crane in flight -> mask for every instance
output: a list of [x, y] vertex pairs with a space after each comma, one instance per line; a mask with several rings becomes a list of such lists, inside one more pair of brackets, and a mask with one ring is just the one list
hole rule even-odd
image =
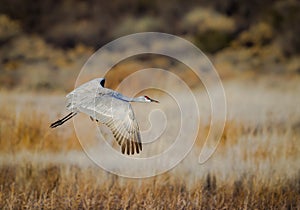
[[97, 78], [81, 85], [66, 96], [67, 100], [67, 108], [70, 112], [68, 115], [58, 120], [50, 125], [51, 129], [61, 125], [73, 117], [80, 112], [84, 113], [90, 116], [91, 119], [101, 123], [109, 127], [112, 132], [115, 139], [121, 147], [122, 153], [128, 155], [138, 153], [142, 150], [142, 143], [138, 124], [131, 105], [129, 102], [139, 102], [148, 103], [152, 102], [159, 103], [159, 101], [152, 99], [147, 96], [141, 96], [134, 98], [127, 97], [116, 91], [104, 87], [105, 82], [105, 78]]

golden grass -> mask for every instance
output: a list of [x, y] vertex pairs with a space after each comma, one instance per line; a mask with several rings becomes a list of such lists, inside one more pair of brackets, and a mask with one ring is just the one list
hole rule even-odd
[[67, 136], [62, 136], [64, 135], [57, 132], [52, 132], [49, 128], [49, 117], [43, 113], [34, 111], [34, 108], [29, 104], [25, 104], [26, 108], [21, 108], [16, 106], [16, 104], [11, 104], [8, 106], [2, 104], [1, 108], [0, 119], [0, 152], [9, 152], [13, 153], [17, 152], [21, 150], [40, 151], [44, 151], [59, 152], [72, 150], [76, 149], [77, 150], [81, 149], [80, 145], [77, 140], [74, 132]]
[[[228, 118], [221, 142], [214, 156], [204, 165], [197, 165], [197, 148], [187, 158], [174, 169], [162, 175], [145, 179], [131, 179], [119, 177], [109, 173], [95, 166], [83, 153], [70, 124], [56, 130], [49, 129], [50, 122], [58, 116], [37, 110], [35, 106], [26, 101], [26, 106], [18, 106], [17, 100], [9, 99], [9, 103], [0, 103], [0, 177], [0, 209], [300, 209], [300, 170], [299, 163], [300, 153], [299, 110], [297, 106], [298, 83], [294, 83], [292, 88], [283, 88], [262, 86], [256, 90], [251, 89], [240, 84], [230, 85], [225, 85], [228, 95]], [[203, 124], [200, 128], [199, 140], [196, 147], [201, 147], [199, 141], [203, 139], [208, 131], [208, 125]], [[274, 100], [279, 96], [285, 97], [285, 100]], [[241, 96], [246, 94], [248, 98], [240, 101]], [[263, 97], [268, 98], [269, 102], [260, 101]], [[251, 113], [245, 113], [244, 109], [251, 109]], [[56, 107], [48, 103], [46, 106]]]
[[296, 195], [300, 192], [294, 184], [298, 180], [288, 180], [284, 182], [278, 182], [278, 186], [272, 187], [255, 182], [255, 179], [246, 181], [240, 180], [235, 181], [232, 185], [216, 184], [215, 177], [207, 176], [206, 180], [201, 180], [191, 189], [187, 188], [184, 182], [173, 178], [169, 174], [141, 182], [133, 180], [126, 180], [126, 184], [121, 184], [122, 181], [112, 175], [107, 175], [107, 182], [100, 184], [95, 173], [89, 169], [84, 171], [77, 167], [71, 165], [67, 170], [65, 167], [57, 166], [42, 168], [35, 168], [32, 172], [32, 166], [22, 167], [22, 173], [17, 173], [14, 167], [1, 167], [1, 174], [10, 177], [1, 183], [2, 187], [1, 198], [1, 208], [9, 207], [58, 209], [59, 208], [83, 209], [94, 208], [92, 209], [107, 208], [117, 209], [124, 208], [144, 208], [148, 209], [159, 208], [185, 209], [214, 208], [248, 208], [252, 209], [257, 208], [262, 209], [266, 207], [279, 208], [295, 208], [299, 207], [299, 201]]
[[291, 209], [299, 208], [299, 181], [300, 175], [293, 180], [278, 180], [277, 185], [269, 186], [264, 183], [259, 183], [253, 178], [236, 180], [231, 184], [219, 183], [216, 176], [208, 174], [205, 179], [199, 180], [193, 187], [189, 188], [183, 181], [168, 174], [144, 180], [133, 180], [120, 178], [111, 174], [105, 174], [99, 169], [89, 168], [83, 169], [74, 165], [62, 166], [63, 165], [49, 166], [43, 166], [28, 164], [23, 164], [19, 166], [13, 166], [3, 165], [0, 169], [1, 173], [0, 182], [1, 189], [0, 196], [0, 209], [4, 208], [53, 209], [134, 209], [142, 208], [149, 209], [240, 209], [288, 208]]

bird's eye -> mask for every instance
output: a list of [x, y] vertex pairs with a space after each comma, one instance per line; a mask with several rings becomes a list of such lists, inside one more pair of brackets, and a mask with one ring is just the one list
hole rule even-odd
[[147, 99], [149, 100], [151, 99], [147, 96], [143, 96]]

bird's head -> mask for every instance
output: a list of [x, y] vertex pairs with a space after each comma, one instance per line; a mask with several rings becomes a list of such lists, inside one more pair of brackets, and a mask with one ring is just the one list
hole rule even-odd
[[152, 102], [159, 103], [159, 101], [149, 98], [151, 97], [145, 96], [141, 96], [144, 100], [146, 102], [150, 102], [148, 103]]

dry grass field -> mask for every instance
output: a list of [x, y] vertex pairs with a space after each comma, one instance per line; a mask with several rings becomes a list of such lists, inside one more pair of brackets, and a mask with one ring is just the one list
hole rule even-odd
[[[122, 0], [107, 1], [101, 0], [66, 0], [62, 1], [0, 0], [0, 209], [300, 209], [300, 38], [300, 0], [266, 0], [262, 1], [234, 0], [211, 1], [207, 0], [194, 1]], [[119, 91], [127, 95], [131, 91], [139, 91], [148, 82], [159, 86], [161, 91], [153, 89], [139, 92], [159, 100], [160, 104], [132, 105], [141, 129], [144, 142], [143, 151], [137, 158], [151, 157], [167, 150], [174, 142], [182, 124], [191, 125], [191, 119], [180, 121], [182, 107], [178, 107], [171, 95], [163, 92], [168, 88], [185, 102], [184, 106], [190, 117], [196, 116], [178, 80], [167, 80], [167, 73], [173, 73], [191, 89], [197, 97], [200, 115], [199, 131], [191, 151], [177, 166], [165, 173], [150, 178], [140, 179], [117, 176], [102, 169], [89, 159], [75, 129], [77, 122], [88, 147], [103, 160], [112, 156], [102, 146], [94, 130], [101, 127], [105, 132], [105, 127], [98, 126], [83, 114], [78, 114], [75, 119], [55, 129], [48, 128], [50, 124], [68, 113], [65, 109], [65, 94], [73, 89], [77, 77], [90, 57], [94, 60], [85, 65], [87, 71], [81, 75], [79, 83], [88, 81], [92, 78], [106, 76], [106, 87], [116, 89], [121, 83], [126, 85]], [[120, 37], [139, 32], [162, 32], [178, 36], [191, 42], [205, 53], [216, 68], [225, 88], [227, 104], [227, 120], [219, 145], [211, 158], [203, 164], [198, 164], [199, 154], [210, 131], [211, 107], [207, 92], [196, 75], [183, 60], [157, 54], [141, 53], [118, 62], [121, 55], [127, 52], [123, 44], [108, 48], [101, 53], [102, 57], [92, 56], [99, 48]], [[202, 79], [209, 73], [210, 65], [199, 57], [190, 56], [183, 46], [164, 41], [156, 43], [139, 40], [125, 43], [131, 44], [129, 52], [140, 49], [142, 44], [155, 51], [178, 53], [200, 65]], [[153, 125], [160, 128], [165, 118], [168, 123], [162, 137], [148, 145], [142, 133]], [[135, 171], [158, 170], [148, 166], [140, 167], [133, 161], [122, 165], [124, 170]], [[156, 68], [165, 70], [161, 74], [145, 73], [138, 78], [139, 69]], [[106, 127], [105, 139], [115, 150], [120, 151]], [[175, 152], [167, 160], [157, 161], [168, 166], [177, 157]], [[218, 139], [212, 138], [205, 151], [211, 151]], [[104, 64], [115, 64], [108, 73], [101, 72], [108, 68]], [[106, 161], [112, 169], [120, 162]], [[188, 142], [191, 131], [182, 135]], [[214, 125], [219, 126], [222, 122], [216, 121]], [[212, 132], [212, 137], [218, 136]]]
[[[144, 179], [132, 179], [119, 177], [104, 171], [91, 162], [83, 152], [74, 132], [72, 122], [59, 129], [53, 130], [49, 129], [49, 123], [61, 115], [64, 104], [63, 95], [19, 94], [8, 92], [1, 92], [0, 105], [0, 209], [7, 209], [300, 209], [300, 100], [299, 96], [300, 86], [299, 77], [269, 77], [260, 79], [252, 78], [226, 81], [224, 84], [228, 102], [228, 118], [221, 142], [216, 152], [210, 160], [201, 166], [197, 162], [201, 141], [207, 132], [209, 126], [202, 123], [198, 138], [193, 150], [178, 166], [166, 173], [155, 177]], [[209, 117], [204, 111], [206, 104], [199, 108], [203, 111], [202, 118]], [[196, 89], [197, 94], [204, 97], [203, 89]]]

